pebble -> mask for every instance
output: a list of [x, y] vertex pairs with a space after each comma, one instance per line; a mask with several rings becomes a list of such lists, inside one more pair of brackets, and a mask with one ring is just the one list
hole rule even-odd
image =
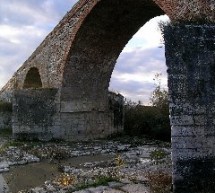
[[130, 145], [121, 145], [117, 146], [117, 148], [118, 152], [127, 151], [129, 150]]
[[109, 187], [105, 186], [99, 186], [95, 188], [88, 188], [87, 190], [91, 193], [104, 193], [105, 191], [111, 189]]
[[30, 193], [48, 193], [41, 187], [37, 187], [32, 189], [31, 188]]
[[120, 190], [114, 189], [109, 189], [111, 190], [107, 190], [103, 193], [125, 193], [125, 192]]
[[9, 189], [6, 182], [5, 181], [2, 175], [0, 173], [0, 193], [8, 193], [9, 191]]
[[1, 162], [0, 163], [0, 173], [8, 172], [9, 170], [9, 165], [7, 161], [3, 161]]
[[141, 184], [128, 184], [120, 188], [122, 190], [128, 193], [149, 193], [149, 190], [145, 185]]
[[120, 182], [109, 182], [108, 185], [110, 188], [117, 188], [117, 189], [123, 186], [124, 184]]
[[9, 165], [7, 161], [4, 161], [0, 162], [0, 169], [9, 168]]
[[[131, 148], [131, 144], [121, 144], [115, 141], [114, 142], [110, 141], [104, 144], [98, 141], [91, 144], [84, 145], [80, 143], [73, 147], [63, 145], [45, 145], [41, 147], [39, 145], [37, 150], [46, 158], [51, 151], [52, 153], [55, 148], [60, 152], [67, 152], [70, 157], [84, 156], [89, 155], [108, 154], [112, 156], [116, 156], [120, 155], [124, 163], [122, 166], [117, 166], [116, 168], [115, 160], [113, 159], [98, 162], [86, 162], [78, 167], [80, 168], [75, 168], [68, 165], [63, 165], [59, 167], [61, 171], [78, 177], [76, 178], [81, 182], [85, 181], [93, 183], [93, 178], [100, 176], [108, 176], [117, 174], [120, 178], [120, 182], [109, 182], [107, 186], [91, 187], [84, 190], [74, 191], [70, 191], [76, 193], [120, 193], [124, 192], [131, 193], [149, 193], [148, 188], [144, 184], [147, 180], [142, 173], [148, 170], [157, 170], [157, 167], [161, 168], [165, 170], [165, 166], [158, 165], [154, 165], [150, 157], [150, 152], [157, 148], [147, 145], [139, 146]], [[26, 152], [16, 147], [9, 147], [7, 153], [6, 151], [6, 156], [1, 157], [0, 168], [0, 172], [8, 172], [10, 166], [15, 165], [21, 165], [28, 164], [42, 161], [37, 157]], [[28, 191], [30, 193], [46, 193], [50, 192], [55, 193], [66, 193], [69, 189], [66, 187], [60, 187], [53, 183], [53, 180], [49, 179], [51, 180], [46, 181], [43, 186], [36, 187]], [[170, 148], [166, 148], [164, 151], [170, 153]], [[168, 156], [167, 162], [168, 160], [171, 165], [171, 161]], [[139, 184], [134, 184], [133, 181], [134, 181]]]
[[91, 193], [87, 190], [79, 190], [81, 191], [76, 191], [72, 193]]
[[1, 168], [0, 171], [0, 173], [9, 172], [9, 168]]
[[37, 157], [32, 155], [28, 155], [23, 158], [25, 160], [29, 163], [41, 162], [39, 161], [41, 160]]

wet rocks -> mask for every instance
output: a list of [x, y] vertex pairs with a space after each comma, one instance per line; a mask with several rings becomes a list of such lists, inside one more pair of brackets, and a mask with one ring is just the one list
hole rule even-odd
[[141, 184], [129, 184], [124, 186], [120, 189], [123, 190], [124, 192], [133, 193], [149, 193], [149, 190], [145, 185]]
[[[44, 159], [47, 159], [51, 161], [56, 160], [58, 164], [62, 159], [72, 159], [76, 157], [87, 156], [91, 156], [93, 161], [94, 155], [100, 155], [105, 153], [108, 159], [97, 161], [84, 162], [75, 167], [69, 164], [59, 164], [58, 168], [60, 172], [68, 175], [75, 179], [76, 182], [67, 186], [57, 183], [55, 179], [51, 179], [47, 181], [41, 186], [22, 191], [24, 193], [30, 192], [31, 193], [46, 193], [50, 192], [55, 193], [59, 192], [66, 193], [67, 191], [79, 193], [116, 193], [127, 192], [131, 193], [148, 192], [147, 182], [148, 180], [145, 174], [148, 172], [160, 170], [171, 173], [171, 166], [170, 153], [171, 149], [167, 147], [163, 148], [155, 144], [151, 145], [145, 145], [143, 144], [134, 146], [130, 143], [121, 143], [118, 141], [95, 141], [88, 143], [76, 143], [71, 145], [64, 143], [54, 144], [56, 143], [49, 143], [37, 144], [30, 148], [26, 145], [19, 147], [10, 147], [6, 150], [5, 154], [0, 157], [0, 170], [8, 171], [10, 166], [15, 165], [27, 164], [40, 161]], [[154, 160], [150, 153], [158, 149], [166, 153], [164, 158], [158, 160]], [[92, 187], [99, 178], [111, 180], [103, 185], [96, 185], [99, 187]], [[120, 158], [123, 161], [120, 165], [116, 160]], [[82, 189], [76, 188], [83, 184], [84, 185]]]
[[0, 163], [0, 173], [7, 172], [9, 171], [10, 166], [25, 165], [25, 164], [39, 162], [40, 160], [39, 158], [33, 155], [29, 154], [22, 150], [17, 147], [9, 146], [8, 148], [3, 155], [0, 160], [3, 160]]
[[7, 172], [9, 171], [9, 166], [8, 162], [4, 161], [0, 162], [0, 173]]
[[9, 189], [6, 182], [5, 181], [2, 175], [0, 173], [0, 192], [3, 193], [8, 193], [9, 191]]

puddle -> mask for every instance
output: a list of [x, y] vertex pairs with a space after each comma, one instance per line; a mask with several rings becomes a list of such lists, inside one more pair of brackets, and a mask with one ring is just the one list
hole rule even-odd
[[[58, 167], [59, 164], [55, 163], [50, 163], [47, 161], [43, 161], [39, 163], [30, 164], [22, 166], [17, 166], [11, 167], [9, 172], [4, 174], [3, 175], [3, 176], [9, 187], [11, 193], [16, 193], [21, 190], [31, 188], [42, 185], [46, 181], [52, 179], [59, 174]], [[77, 167], [81, 164], [86, 163], [84, 162], [105, 161], [113, 158], [112, 157], [111, 155], [97, 155], [95, 156], [86, 156], [76, 157], [65, 160], [61, 160], [60, 165], [68, 165], [72, 166]]]

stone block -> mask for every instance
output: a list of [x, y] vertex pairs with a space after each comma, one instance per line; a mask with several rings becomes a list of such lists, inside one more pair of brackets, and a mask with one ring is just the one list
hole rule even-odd
[[213, 69], [215, 68], [214, 57], [214, 45], [215, 41], [214, 36], [214, 32], [215, 26], [211, 25], [205, 26], [207, 25], [173, 25], [166, 27], [165, 32], [166, 63], [168, 67], [169, 77], [170, 103], [172, 103], [170, 107], [172, 130], [172, 150], [174, 189], [174, 193], [178, 193], [187, 192], [192, 193], [205, 192], [205, 187], [209, 188], [208, 192], [214, 192], [214, 185], [213, 180], [215, 176], [214, 169], [215, 167], [213, 163], [214, 155], [214, 141], [215, 135], [214, 128], [215, 86], [215, 74]]
[[207, 124], [207, 115], [195, 115], [193, 116], [194, 122], [194, 124], [200, 126], [208, 125]]
[[192, 125], [190, 126], [194, 125], [194, 120], [192, 115], [181, 115], [179, 116], [171, 116], [170, 119], [171, 125], [176, 126], [187, 126]]
[[197, 126], [193, 125], [195, 126], [172, 126], [172, 134], [171, 132], [172, 137], [190, 137], [188, 136], [193, 137], [201, 137], [205, 135], [205, 130], [203, 126]]

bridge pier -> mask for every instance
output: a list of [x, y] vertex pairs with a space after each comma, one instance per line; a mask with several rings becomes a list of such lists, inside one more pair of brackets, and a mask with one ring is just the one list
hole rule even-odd
[[68, 141], [82, 141], [103, 138], [123, 131], [123, 108], [124, 98], [122, 95], [111, 92], [109, 92], [104, 100], [96, 98], [93, 100], [79, 99], [79, 100], [68, 97], [70, 100], [66, 101], [64, 95], [64, 101], [59, 99], [59, 89], [50, 88], [42, 89], [27, 89], [14, 91], [13, 104], [12, 122], [13, 132], [13, 137], [17, 139], [26, 140], [39, 140], [48, 141], [54, 139], [58, 139]]
[[209, 25], [177, 25], [175, 26], [169, 26], [165, 28], [166, 60], [168, 68], [168, 80], [170, 100], [170, 109], [172, 132], [172, 150], [173, 172], [173, 177], [174, 193], [210, 193], [215, 192], [215, 26]]

